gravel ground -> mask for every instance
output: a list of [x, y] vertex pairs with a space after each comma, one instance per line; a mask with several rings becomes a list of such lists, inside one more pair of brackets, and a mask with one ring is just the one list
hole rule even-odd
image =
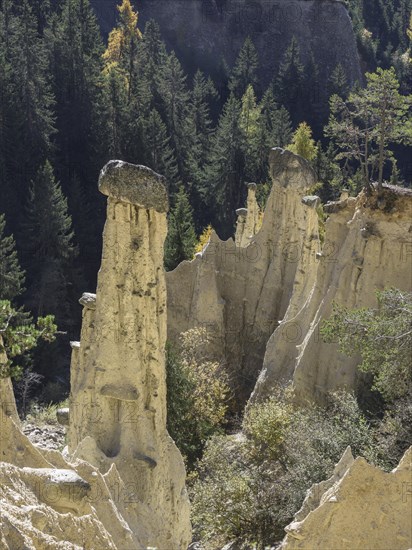
[[61, 451], [66, 444], [66, 428], [57, 424], [55, 425], [47, 425], [39, 426], [28, 422], [24, 422], [22, 428], [23, 432], [30, 440], [33, 444], [43, 449], [54, 450]]

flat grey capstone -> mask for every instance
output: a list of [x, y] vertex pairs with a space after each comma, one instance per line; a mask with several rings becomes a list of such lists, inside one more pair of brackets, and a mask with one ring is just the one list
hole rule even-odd
[[302, 203], [308, 206], [315, 208], [321, 203], [321, 201], [319, 197], [315, 195], [307, 195], [309, 196], [304, 196], [302, 199]]
[[96, 294], [85, 292], [87, 293], [83, 293], [81, 298], [79, 299], [79, 303], [85, 307], [89, 309], [94, 310], [96, 309]]
[[98, 184], [99, 190], [103, 194], [123, 202], [130, 203], [145, 209], [153, 209], [161, 213], [167, 212], [169, 207], [166, 179], [149, 168], [145, 166], [132, 164], [118, 160], [112, 160], [107, 163], [101, 171]]

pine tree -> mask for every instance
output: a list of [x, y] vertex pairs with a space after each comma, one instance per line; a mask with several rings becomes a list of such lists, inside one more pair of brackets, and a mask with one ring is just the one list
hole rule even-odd
[[5, 300], [12, 301], [17, 297], [22, 294], [25, 276], [19, 264], [15, 242], [12, 235], [6, 236], [5, 232], [6, 222], [4, 214], [0, 214], [0, 300]]
[[77, 250], [73, 243], [72, 221], [68, 211], [67, 201], [62, 192], [59, 184], [55, 179], [51, 164], [47, 161], [44, 166], [40, 168], [36, 177], [31, 184], [27, 209], [27, 221], [25, 225], [25, 254], [28, 278], [28, 293], [27, 302], [33, 313], [37, 316], [47, 313], [55, 314], [57, 319], [65, 325], [73, 319], [70, 314], [71, 298], [68, 300], [68, 293], [73, 284], [70, 275], [73, 270], [73, 262], [77, 254]]
[[193, 212], [189, 202], [188, 196], [181, 186], [175, 198], [175, 204], [169, 216], [169, 226], [168, 233], [165, 245], [165, 266], [167, 270], [172, 270], [183, 261], [192, 259], [197, 242], [193, 221]]
[[244, 94], [248, 85], [256, 86], [258, 84], [257, 73], [259, 65], [259, 61], [257, 52], [252, 40], [248, 37], [245, 41], [240, 51], [230, 76], [229, 85], [229, 89], [237, 98], [241, 98]]
[[396, 143], [410, 144], [412, 140], [412, 133], [410, 120], [411, 96], [404, 96], [399, 93], [399, 84], [393, 67], [388, 70], [379, 69], [374, 73], [366, 73], [367, 83], [366, 88], [353, 91], [346, 101], [335, 95], [330, 100], [331, 112], [329, 123], [325, 130], [325, 135], [332, 138], [334, 142], [340, 150], [337, 159], [344, 159], [348, 162], [356, 162], [361, 172], [364, 185], [369, 192], [374, 192], [370, 181], [375, 172], [378, 176], [378, 190], [382, 190], [385, 162], [393, 156], [390, 145]]
[[301, 156], [309, 161], [313, 160], [316, 156], [317, 152], [317, 148], [315, 142], [312, 137], [312, 131], [309, 125], [305, 122], [302, 122], [298, 127], [293, 136], [291, 144], [286, 148], [296, 154]]
[[303, 103], [305, 96], [304, 84], [305, 82], [305, 75], [304, 68], [300, 59], [300, 49], [297, 41], [294, 36], [284, 55], [280, 65], [278, 75], [275, 82], [275, 97], [278, 103], [286, 107], [291, 116], [294, 127], [302, 120], [304, 109]]
[[235, 209], [243, 204], [244, 192], [244, 176], [245, 160], [244, 156], [245, 144], [244, 135], [240, 126], [241, 102], [232, 94], [227, 101], [221, 114], [212, 145], [209, 162], [206, 170], [203, 191], [206, 202], [213, 213], [215, 218], [214, 226], [218, 229], [221, 236], [228, 237], [232, 235], [235, 221]]

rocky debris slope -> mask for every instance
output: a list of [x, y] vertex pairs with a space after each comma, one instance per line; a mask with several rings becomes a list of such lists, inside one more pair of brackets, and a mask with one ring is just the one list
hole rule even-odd
[[293, 293], [284, 318], [269, 340], [263, 364], [263, 369], [255, 388], [253, 399], [261, 399], [269, 395], [273, 387], [281, 382], [293, 380], [296, 391], [301, 400], [315, 398], [321, 402], [326, 392], [341, 387], [354, 388], [358, 382], [357, 366], [360, 358], [346, 356], [339, 353], [336, 345], [323, 343], [320, 331], [322, 320], [331, 316], [333, 301], [348, 308], [376, 307], [376, 290], [393, 287], [403, 290], [412, 290], [411, 270], [412, 266], [412, 192], [405, 189], [387, 186], [381, 195], [375, 194], [369, 197], [362, 193], [356, 198], [349, 198], [326, 205], [325, 209], [330, 215], [326, 223], [325, 240], [319, 258], [319, 265], [314, 283], [305, 296]]
[[191, 537], [188, 501], [185, 488], [185, 470], [181, 456], [166, 430], [166, 402], [164, 348], [166, 336], [166, 290], [163, 267], [163, 245], [166, 234], [166, 213], [168, 201], [163, 178], [145, 168], [114, 161], [108, 164], [101, 174], [100, 189], [109, 196], [107, 222], [105, 227], [102, 266], [99, 274], [97, 295], [85, 294], [80, 301], [84, 307], [81, 343], [73, 343], [72, 380], [70, 407], [69, 448], [63, 453], [34, 445], [22, 432], [9, 379], [0, 379], [1, 436], [0, 441], [0, 548], [7, 550], [101, 550], [141, 550], [151, 547], [168, 550], [187, 548]]
[[[301, 303], [306, 299], [315, 281], [318, 262], [316, 254], [320, 249], [318, 230], [318, 218], [315, 206], [301, 201], [315, 182], [315, 176], [308, 162], [293, 153], [276, 148], [270, 153], [270, 172], [273, 184], [260, 231], [250, 239], [246, 234], [247, 247], [236, 246], [233, 240], [221, 241], [216, 234], [212, 234], [209, 244], [193, 261], [181, 263], [175, 270], [166, 274], [168, 297], [168, 335], [171, 340], [176, 340], [179, 334], [195, 326], [204, 326], [212, 336], [212, 351], [223, 353], [229, 369], [237, 383], [236, 392], [239, 403], [245, 403], [253, 388], [262, 364], [267, 342], [288, 308], [291, 296], [300, 297]], [[254, 200], [249, 191], [249, 208]]]
[[64, 448], [66, 437], [66, 430], [64, 427], [57, 425], [49, 425], [45, 424], [40, 426], [29, 422], [24, 422], [22, 426], [22, 431], [34, 445], [44, 449], [60, 451]]
[[281, 546], [282, 550], [312, 549], [316, 548], [327, 549], [338, 548], [344, 550], [351, 550], [355, 548], [372, 548], [376, 550], [409, 550], [412, 546], [412, 446], [405, 454], [396, 469], [387, 473], [369, 464], [362, 458], [353, 459], [349, 448], [344, 454], [331, 479], [315, 486], [310, 489], [302, 507], [291, 524], [286, 529], [287, 535]]

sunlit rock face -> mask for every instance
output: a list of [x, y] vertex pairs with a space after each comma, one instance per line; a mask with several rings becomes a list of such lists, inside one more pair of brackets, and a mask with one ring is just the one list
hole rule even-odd
[[175, 341], [180, 333], [194, 326], [205, 326], [213, 336], [209, 352], [223, 355], [231, 375], [235, 394], [242, 406], [250, 395], [253, 401], [262, 400], [271, 395], [275, 386], [292, 382], [298, 399], [322, 402], [328, 392], [340, 388], [356, 388], [361, 381], [358, 372], [359, 356], [349, 357], [340, 353], [336, 344], [326, 344], [321, 337], [322, 322], [330, 316], [334, 302], [350, 308], [376, 307], [376, 291], [391, 287], [411, 291], [412, 242], [411, 238], [412, 194], [410, 190], [387, 186], [381, 195], [345, 197], [324, 207], [328, 216], [323, 242], [319, 238], [318, 197], [308, 194], [315, 183], [315, 177], [308, 163], [291, 152], [273, 149], [270, 156], [270, 169], [272, 188], [265, 210], [262, 226], [256, 235], [245, 226], [252, 226], [254, 205], [253, 191], [249, 190], [248, 209], [240, 209], [235, 240], [222, 241], [213, 233], [207, 248], [191, 262], [184, 262], [167, 275], [168, 298], [168, 330], [170, 340]]
[[261, 228], [256, 235], [251, 235], [255, 209], [254, 190], [249, 190], [248, 212], [238, 230], [237, 241], [241, 246], [237, 246], [233, 240], [223, 242], [214, 233], [207, 247], [190, 262], [184, 262], [166, 275], [168, 294], [168, 337], [173, 341], [177, 339], [179, 334], [194, 326], [204, 326], [212, 335], [211, 353], [223, 354], [234, 383], [234, 390], [240, 404], [244, 404], [252, 391], [262, 365], [267, 342], [288, 308], [291, 296], [300, 297], [301, 303], [306, 299], [315, 281], [320, 245], [318, 233], [318, 218], [315, 206], [302, 201], [315, 182], [315, 176], [308, 162], [288, 151], [273, 149], [270, 155], [270, 172], [272, 180], [272, 189], [267, 203]]
[[412, 217], [412, 194], [410, 190], [387, 186], [380, 197], [377, 193], [368, 198], [363, 192], [356, 198], [348, 198], [326, 205], [325, 209], [329, 216], [326, 223], [325, 239], [318, 260], [318, 265], [315, 282], [308, 293], [303, 296], [293, 293], [283, 320], [268, 342], [261, 372], [253, 396], [254, 400], [263, 399], [271, 393], [274, 386], [293, 380], [297, 396], [303, 401], [307, 399], [322, 401], [328, 391], [343, 387], [354, 388], [359, 383], [358, 356], [349, 357], [340, 353], [336, 344], [326, 344], [321, 337], [322, 321], [330, 316], [334, 302], [349, 308], [377, 307], [376, 291], [392, 287], [407, 291], [412, 289], [411, 269], [412, 261], [411, 223]]
[[[282, 57], [294, 36], [298, 40], [303, 64], [308, 65], [312, 55], [319, 68], [319, 87], [313, 91], [312, 102], [324, 108], [327, 104], [327, 88], [325, 84], [338, 63], [343, 66], [350, 84], [361, 81], [362, 77], [354, 33], [349, 15], [343, 2], [332, 0], [137, 0], [133, 3], [139, 12], [139, 26], [143, 29], [146, 21], [153, 19], [159, 23], [162, 34], [169, 48], [174, 50], [190, 73], [198, 67], [217, 78], [222, 77], [223, 60], [232, 65], [247, 35], [253, 40], [260, 58], [259, 84], [265, 88], [277, 72]], [[105, 33], [109, 32], [115, 24], [117, 0], [91, 0]]]
[[247, 208], [243, 208], [236, 210], [237, 219], [235, 241], [236, 246], [241, 247], [245, 247], [249, 244], [251, 240], [256, 234], [260, 228], [260, 210], [256, 198], [256, 184], [250, 183], [248, 185]]
[[294, 521], [286, 528], [287, 535], [281, 546], [281, 550], [293, 550], [315, 548], [338, 548], [344, 550], [351, 550], [355, 548], [372, 548], [378, 550], [408, 550], [412, 544], [412, 501], [411, 490], [412, 468], [412, 446], [405, 454], [396, 469], [388, 473], [367, 463], [364, 458], [353, 459], [348, 449], [336, 468], [332, 478], [313, 487], [309, 491], [302, 508], [296, 516]]
[[[103, 255], [96, 294], [86, 293], [79, 299], [83, 307], [81, 342], [72, 342], [71, 384], [68, 447], [63, 453], [35, 447], [21, 431], [10, 379], [0, 379], [0, 414], [1, 426], [0, 449], [0, 548], [10, 550], [25, 548], [29, 550], [71, 549], [143, 550], [149, 547], [163, 549], [186, 549], [191, 539], [188, 500], [185, 487], [185, 470], [182, 457], [166, 431], [165, 347], [166, 333], [166, 289], [163, 267], [163, 245], [167, 230], [166, 216], [168, 201], [164, 178], [144, 167], [112, 160], [101, 172], [99, 189], [108, 196], [107, 217], [103, 240]], [[1, 354], [0, 362], [7, 359]]]
[[71, 378], [69, 452], [73, 457], [87, 460], [105, 473], [114, 465], [124, 485], [129, 488], [132, 501], [124, 510], [128, 524], [145, 524], [148, 545], [166, 548], [184, 547], [190, 538], [189, 508], [185, 488], [185, 470], [181, 456], [166, 430], [165, 350], [166, 334], [166, 289], [163, 266], [163, 245], [167, 230], [168, 197], [164, 178], [145, 167], [132, 165], [119, 161], [112, 161], [102, 170], [98, 188], [108, 196], [107, 217], [103, 238], [103, 253], [96, 294], [83, 296], [83, 321], [80, 345], [74, 343]]

